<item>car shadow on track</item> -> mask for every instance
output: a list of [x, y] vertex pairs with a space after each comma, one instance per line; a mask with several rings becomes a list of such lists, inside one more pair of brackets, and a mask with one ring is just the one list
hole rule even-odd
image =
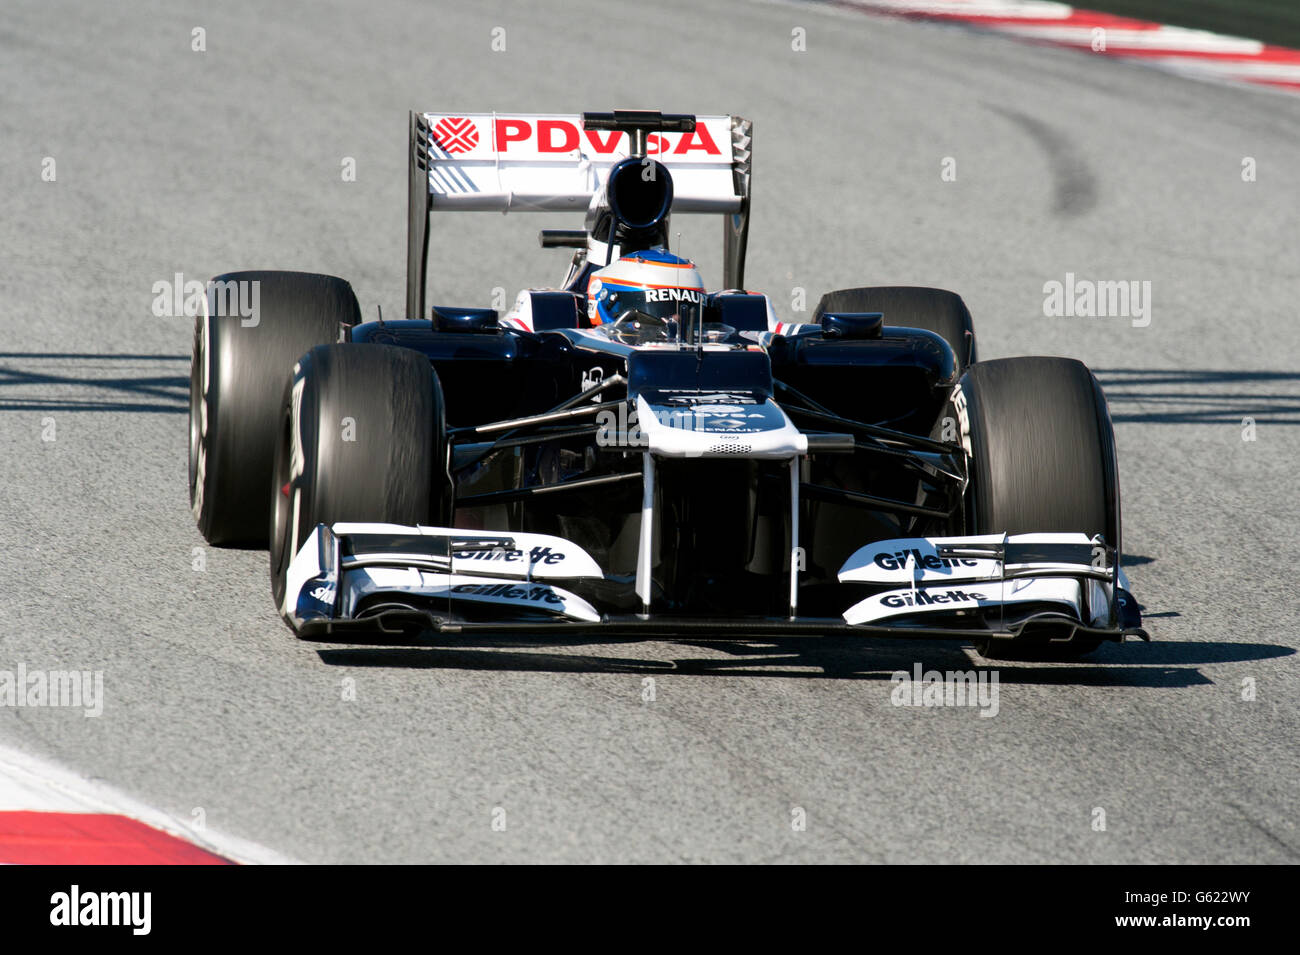
[[[662, 655], [637, 657], [555, 651], [590, 646], [610, 647], [620, 645], [615, 639], [525, 642], [514, 636], [497, 640], [476, 636], [473, 646], [402, 646], [329, 648], [316, 651], [323, 662], [332, 666], [525, 672], [754, 677], [816, 679], [889, 680], [896, 671], [911, 673], [918, 664], [924, 670], [997, 670], [1001, 683], [1160, 688], [1181, 688], [1214, 684], [1196, 665], [1261, 660], [1294, 654], [1290, 648], [1261, 644], [1190, 642], [1108, 644], [1082, 662], [1041, 664], [985, 660], [955, 641], [885, 645], [840, 638], [739, 641], [659, 641]], [[685, 650], [701, 650], [709, 655], [683, 656]]]
[[0, 411], [104, 412], [187, 413], [189, 408], [189, 355], [63, 353], [55, 352], [0, 352]]
[[1258, 424], [1300, 425], [1300, 373], [1280, 371], [1250, 371], [1195, 369], [1139, 369], [1093, 368], [1104, 389], [1113, 420], [1118, 423], [1199, 424], [1241, 424], [1248, 417]]

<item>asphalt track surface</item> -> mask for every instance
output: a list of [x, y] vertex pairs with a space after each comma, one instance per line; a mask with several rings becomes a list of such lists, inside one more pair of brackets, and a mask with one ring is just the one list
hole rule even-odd
[[[63, 709], [0, 709], [0, 742], [58, 761], [188, 821], [200, 807], [208, 824], [306, 861], [1121, 862], [1294, 862], [1298, 858], [1300, 686], [1296, 657], [1300, 431], [1300, 262], [1295, 255], [1300, 97], [1195, 82], [1145, 68], [966, 31], [794, 4], [658, 2], [617, 11], [597, 0], [547, 4], [57, 2], [8, 0], [0, 33], [0, 329], [0, 667], [103, 669], [106, 699], [102, 718]], [[190, 319], [152, 315], [153, 283], [241, 268], [311, 269], [348, 277], [367, 311], [398, 315], [403, 301], [406, 110], [575, 111], [617, 106], [737, 113], [755, 120], [755, 202], [747, 283], [779, 300], [857, 284], [931, 284], [961, 291], [973, 311], [984, 357], [1056, 353], [1086, 360], [1107, 386], [1118, 434], [1130, 576], [1156, 642], [1107, 647], [1085, 664], [1000, 664], [1000, 712], [893, 706], [892, 671], [984, 665], [969, 646], [789, 641], [541, 644], [497, 639], [432, 649], [331, 648], [295, 641], [274, 615], [262, 552], [200, 548], [185, 492]], [[564, 253], [537, 249], [534, 229], [573, 221], [479, 214], [435, 221], [430, 300], [472, 304], [560, 277]], [[1043, 317], [1043, 284], [1066, 276], [1152, 282], [1152, 321]], [[683, 249], [719, 282], [720, 228], [713, 222], [683, 225]], [[191, 51], [193, 28], [206, 30], [206, 52]], [[956, 159], [956, 181], [941, 181], [944, 157]], [[342, 181], [344, 157], [356, 159], [357, 181]], [[806, 30], [806, 52], [791, 50], [793, 28]], [[1255, 159], [1257, 180], [1242, 181], [1243, 157]], [[56, 181], [40, 177], [45, 156], [56, 159]], [[492, 52], [494, 27], [505, 28], [506, 50]]]

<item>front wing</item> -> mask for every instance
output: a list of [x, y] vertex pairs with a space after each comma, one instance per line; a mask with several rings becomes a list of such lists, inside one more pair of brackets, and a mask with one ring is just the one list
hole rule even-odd
[[557, 536], [385, 524], [318, 524], [290, 565], [282, 616], [302, 638], [361, 643], [436, 634], [512, 633], [736, 639], [738, 634], [800, 636], [847, 634], [873, 637], [994, 640], [1033, 635], [1048, 641], [1149, 639], [1114, 552], [1078, 533], [899, 539], [870, 543], [849, 557], [838, 574], [847, 596], [841, 617], [732, 617], [717, 619], [626, 611], [635, 581], [607, 577], [582, 547]]

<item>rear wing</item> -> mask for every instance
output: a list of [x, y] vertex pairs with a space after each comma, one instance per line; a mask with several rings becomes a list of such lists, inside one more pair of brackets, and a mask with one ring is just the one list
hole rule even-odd
[[[613, 164], [629, 155], [632, 135], [622, 130], [586, 128], [580, 114], [411, 113], [408, 193], [407, 318], [424, 318], [430, 209], [473, 211], [571, 211], [585, 213]], [[737, 116], [696, 116], [693, 132], [652, 132], [645, 138], [646, 153], [670, 169], [674, 188], [673, 212], [722, 214], [724, 218], [724, 287], [742, 288], [750, 201], [752, 123]]]

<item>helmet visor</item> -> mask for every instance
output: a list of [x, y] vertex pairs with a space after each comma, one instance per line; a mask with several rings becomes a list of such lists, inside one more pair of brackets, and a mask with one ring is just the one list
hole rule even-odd
[[680, 322], [694, 320], [702, 303], [703, 293], [697, 289], [681, 288], [640, 288], [608, 285], [600, 291], [600, 310], [603, 321], [614, 321], [630, 310], [657, 318]]

